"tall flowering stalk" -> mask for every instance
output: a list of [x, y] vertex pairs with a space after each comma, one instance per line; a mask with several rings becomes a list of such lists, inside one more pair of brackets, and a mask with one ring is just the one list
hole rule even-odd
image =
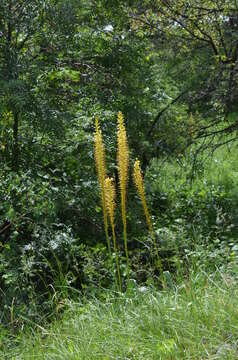
[[126, 208], [126, 195], [128, 178], [129, 160], [129, 150], [126, 131], [124, 123], [123, 113], [119, 111], [117, 121], [117, 147], [118, 145], [117, 154], [117, 158], [119, 177], [120, 188], [121, 202], [121, 210], [123, 226], [123, 233], [125, 250], [127, 261], [127, 269], [129, 273], [129, 259], [127, 241], [127, 231]]
[[155, 249], [160, 269], [162, 272], [162, 265], [160, 260], [154, 232], [150, 214], [149, 211], [146, 200], [143, 178], [141, 169], [140, 162], [137, 158], [134, 164], [133, 176], [134, 182], [138, 191], [143, 207], [146, 220], [149, 230], [151, 234]]
[[106, 207], [108, 215], [110, 220], [112, 231], [113, 239], [113, 243], [115, 255], [116, 264], [118, 276], [119, 286], [120, 291], [122, 290], [122, 286], [120, 272], [119, 260], [118, 257], [116, 244], [115, 227], [114, 219], [115, 217], [115, 209], [116, 205], [115, 200], [116, 195], [115, 186], [113, 178], [106, 178], [104, 183], [105, 189], [105, 193]]
[[97, 116], [95, 122], [94, 143], [94, 153], [95, 161], [97, 172], [98, 179], [100, 187], [101, 195], [101, 199], [103, 211], [104, 228], [105, 230], [106, 239], [110, 256], [111, 256], [111, 248], [108, 231], [108, 221], [106, 207], [105, 192], [104, 185], [104, 181], [106, 177], [106, 167], [105, 154], [105, 150], [103, 142], [102, 134], [99, 123], [98, 117]]

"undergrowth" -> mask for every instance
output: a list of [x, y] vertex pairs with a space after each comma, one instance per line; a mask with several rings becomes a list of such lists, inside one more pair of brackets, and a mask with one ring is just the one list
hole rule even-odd
[[200, 359], [237, 359], [238, 355], [237, 344], [238, 344], [237, 329], [238, 314], [237, 310], [238, 302], [237, 278], [234, 271], [223, 273], [218, 270], [212, 275], [192, 273], [188, 279], [180, 279], [176, 285], [172, 284], [161, 292], [152, 287], [141, 287], [131, 283], [126, 293], [120, 294], [109, 291], [104, 291], [101, 296], [90, 301], [68, 302], [62, 319], [47, 327], [33, 326], [29, 324], [27, 334], [10, 339], [12, 348], [8, 348], [6, 340], [1, 345], [1, 358], [14, 360], [27, 359], [67, 359], [76, 360], [143, 359], [147, 360]]
[[[1, 241], [1, 308], [0, 317], [1, 323], [7, 330], [7, 334], [2, 329], [2, 351], [7, 354], [6, 347], [9, 343], [9, 352], [15, 341], [6, 342], [10, 335], [24, 344], [26, 339], [14, 335], [20, 331], [25, 331], [29, 321], [43, 327], [54, 319], [58, 319], [70, 298], [75, 300], [75, 292], [79, 292], [81, 297], [85, 297], [91, 301], [92, 296], [111, 291], [109, 298], [113, 298], [113, 282], [112, 262], [103, 233], [103, 226], [100, 222], [103, 212], [101, 207], [91, 220], [96, 225], [94, 236], [90, 236], [89, 244], [77, 228], [59, 223], [56, 216], [52, 225], [50, 218], [44, 223], [38, 223], [37, 218], [33, 222], [28, 221], [31, 215], [21, 218], [20, 214], [24, 213], [21, 206], [10, 220], [11, 228]], [[144, 183], [156, 241], [164, 271], [165, 280], [170, 285], [180, 277], [185, 280], [192, 269], [199, 279], [202, 272], [211, 274], [217, 269], [223, 273], [228, 264], [238, 261], [238, 246], [237, 241], [238, 217], [237, 206], [238, 180], [236, 168], [236, 148], [234, 144], [230, 150], [224, 148], [214, 154], [214, 157], [203, 163], [193, 180], [189, 178], [192, 164], [189, 156], [164, 162], [160, 159], [152, 161], [145, 174]], [[155, 263], [154, 240], [147, 230], [140, 198], [136, 193], [136, 189], [130, 184], [127, 201], [128, 250], [130, 261], [130, 281], [134, 281], [141, 287], [145, 286], [148, 295], [151, 286], [161, 291], [161, 284], [158, 270]], [[16, 184], [8, 188], [8, 180], [3, 178], [0, 189], [4, 200], [1, 204], [1, 212], [11, 212], [8, 208], [16, 198], [15, 191], [19, 196], [16, 201], [34, 214], [37, 209], [23, 201], [26, 197], [26, 182], [31, 199], [35, 193], [35, 200], [41, 210], [44, 201], [44, 219], [49, 209], [49, 204], [54, 202], [47, 192], [43, 195], [38, 194], [31, 186], [30, 178], [27, 174], [19, 183], [20, 176], [16, 177]], [[127, 284], [127, 263], [123, 235], [123, 225], [120, 221], [120, 206], [115, 213], [117, 249], [120, 262], [120, 270], [123, 284]], [[202, 296], [223, 297], [223, 292], [217, 293], [209, 287], [209, 293]], [[92, 196], [96, 206], [98, 189], [94, 180]], [[30, 225], [28, 236], [24, 236], [23, 229]], [[46, 187], [50, 192], [50, 186], [39, 182], [39, 187]], [[103, 302], [94, 304], [104, 309]], [[226, 297], [230, 296], [230, 289], [226, 289]], [[140, 297], [140, 292], [136, 293], [135, 300]], [[167, 293], [162, 292], [165, 299]], [[52, 217], [55, 211], [52, 207]], [[170, 292], [170, 296], [176, 296]], [[137, 308], [135, 301], [135, 313]], [[70, 193], [69, 198], [74, 196]]]

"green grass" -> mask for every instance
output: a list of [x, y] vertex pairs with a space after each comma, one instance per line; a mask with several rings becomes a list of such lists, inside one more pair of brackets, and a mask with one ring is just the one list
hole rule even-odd
[[238, 291], [236, 279], [229, 275], [223, 275], [218, 272], [212, 276], [206, 276], [205, 274], [195, 275], [173, 288], [161, 291], [144, 287], [134, 287], [126, 294], [118, 295], [111, 292], [104, 292], [104, 299], [83, 303], [69, 302], [61, 320], [56, 322], [47, 328], [38, 327], [38, 330], [29, 328], [27, 334], [22, 334], [12, 340], [11, 346], [0, 354], [0, 359], [45, 359], [80, 360], [139, 359], [143, 360], [156, 359], [202, 359], [238, 359]]
[[238, 148], [236, 144], [234, 144], [229, 147], [223, 147], [212, 153], [208, 150], [200, 154], [198, 160], [200, 164], [194, 175], [193, 181], [191, 184], [190, 179], [193, 161], [192, 160], [192, 154], [196, 152], [197, 147], [192, 148], [182, 157], [181, 157], [179, 162], [175, 159], [172, 158], [165, 162], [162, 157], [153, 159], [146, 174], [146, 185], [151, 188], [152, 193], [159, 190], [164, 193], [168, 193], [173, 201], [179, 190], [185, 186], [192, 192], [213, 187], [222, 187], [228, 196], [235, 197], [237, 200], [238, 178], [237, 155]]

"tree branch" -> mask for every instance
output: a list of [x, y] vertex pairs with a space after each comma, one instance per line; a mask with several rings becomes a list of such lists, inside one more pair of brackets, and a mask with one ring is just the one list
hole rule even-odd
[[148, 132], [148, 136], [150, 136], [151, 135], [153, 130], [156, 125], [156, 124], [159, 120], [163, 114], [163, 113], [167, 111], [170, 107], [171, 106], [178, 101], [181, 97], [187, 93], [188, 93], [189, 90], [188, 89], [186, 90], [181, 93], [174, 99], [164, 108], [158, 113], [153, 122]]

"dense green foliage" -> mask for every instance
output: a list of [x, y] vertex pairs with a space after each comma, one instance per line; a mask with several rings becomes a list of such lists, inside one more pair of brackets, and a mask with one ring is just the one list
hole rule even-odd
[[[171, 283], [179, 276], [187, 277], [191, 269], [211, 273], [219, 268], [222, 272], [238, 259], [238, 179], [237, 175], [238, 57], [238, 10], [236, 0], [211, 1], [207, 0], [159, 0], [155, 1], [81, 0], [58, 1], [52, 0], [1, 0], [0, 7], [0, 272], [0, 321], [14, 331], [24, 325], [27, 318], [38, 323], [56, 313], [60, 302], [80, 294], [89, 296], [98, 293], [98, 289], [113, 288], [114, 276], [105, 238], [99, 189], [94, 162], [94, 127], [95, 115], [99, 117], [105, 145], [108, 175], [114, 176], [118, 201], [115, 216], [115, 226], [123, 285], [128, 274], [119, 201], [119, 177], [116, 159], [116, 131], [118, 110], [123, 112], [130, 151], [129, 177], [127, 187], [126, 214], [128, 257], [131, 261], [129, 278], [140, 285], [152, 285], [161, 289], [166, 282]], [[140, 200], [133, 185], [132, 164], [137, 156], [141, 161], [148, 204], [156, 239], [148, 232]], [[162, 278], [156, 262], [154, 239], [158, 247], [164, 273]]]

